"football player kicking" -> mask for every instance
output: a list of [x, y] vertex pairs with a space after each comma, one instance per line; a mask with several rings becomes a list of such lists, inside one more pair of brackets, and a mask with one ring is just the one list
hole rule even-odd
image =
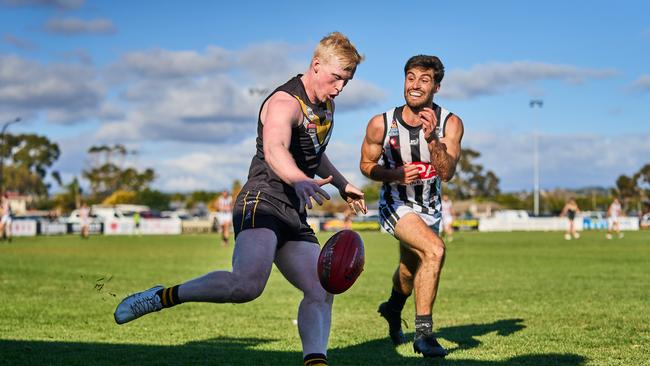
[[[182, 284], [166, 288], [158, 286], [125, 298], [117, 307], [114, 316], [117, 323], [126, 323], [146, 314], [186, 302], [245, 303], [259, 297], [267, 283], [274, 263], [287, 280], [303, 292], [304, 296], [299, 306], [297, 321], [303, 350], [304, 364], [310, 366], [327, 365], [327, 347], [330, 330], [333, 296], [324, 290], [317, 275], [317, 260], [320, 252], [317, 238], [307, 222], [306, 208], [312, 208], [312, 199], [320, 204], [330, 196], [320, 187], [331, 182], [353, 209], [366, 211], [363, 193], [347, 181], [328, 159], [325, 150], [331, 136], [333, 124], [334, 99], [352, 78], [362, 57], [344, 34], [334, 32], [321, 40], [314, 53], [308, 71], [303, 75], [298, 75], [276, 89], [261, 105], [258, 122], [257, 149], [251, 163], [248, 180], [237, 197], [233, 214], [235, 242], [231, 271], [215, 271]], [[323, 178], [315, 180], [315, 174]]]
[[383, 182], [380, 194], [379, 212], [381, 226], [399, 240], [399, 266], [394, 274], [392, 292], [388, 301], [381, 304], [378, 311], [388, 322], [390, 336], [395, 346], [406, 342], [401, 326], [401, 312], [408, 297], [414, 290], [416, 311], [415, 326], [414, 351], [426, 357], [444, 357], [448, 353], [438, 342], [433, 333], [432, 310], [437, 293], [440, 275], [445, 257], [445, 244], [438, 235], [441, 218], [441, 181], [447, 181], [453, 177], [460, 154], [463, 125], [461, 119], [433, 102], [434, 94], [438, 92], [444, 75], [444, 66], [436, 56], [417, 55], [409, 59], [405, 66], [404, 96], [406, 104], [375, 116], [369, 121], [362, 147], [360, 167], [363, 174], [371, 179]]

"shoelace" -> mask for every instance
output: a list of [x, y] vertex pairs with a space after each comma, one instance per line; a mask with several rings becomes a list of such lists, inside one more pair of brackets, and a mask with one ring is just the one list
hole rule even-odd
[[157, 310], [156, 301], [155, 299], [156, 295], [152, 295], [154, 296], [140, 298], [134, 301], [130, 306], [131, 311], [138, 316]]

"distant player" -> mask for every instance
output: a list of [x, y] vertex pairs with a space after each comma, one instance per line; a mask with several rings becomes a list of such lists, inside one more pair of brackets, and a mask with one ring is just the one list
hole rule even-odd
[[85, 239], [89, 238], [90, 215], [90, 210], [87, 204], [84, 202], [77, 212], [79, 212], [80, 226], [80, 233], [81, 237]]
[[438, 57], [419, 55], [409, 59], [405, 66], [404, 97], [407, 103], [372, 118], [368, 124], [362, 147], [360, 167], [363, 174], [371, 179], [383, 182], [380, 194], [379, 214], [381, 226], [399, 240], [399, 265], [393, 277], [393, 286], [390, 298], [379, 306], [379, 314], [387, 320], [391, 339], [395, 345], [406, 342], [401, 326], [401, 312], [408, 297], [414, 290], [416, 308], [414, 350], [426, 357], [444, 357], [448, 353], [438, 342], [433, 333], [432, 310], [445, 257], [445, 245], [439, 236], [439, 227], [441, 219], [441, 181], [447, 181], [453, 177], [460, 154], [463, 125], [461, 119], [433, 102], [434, 94], [438, 92], [444, 75], [444, 67]]
[[623, 215], [622, 207], [618, 198], [614, 198], [613, 202], [610, 205], [607, 212], [608, 230], [606, 235], [607, 239], [612, 239], [612, 233], [615, 232], [619, 238], [623, 238], [624, 234], [620, 231], [620, 227], [619, 218]]
[[351, 230], [352, 228], [353, 217], [355, 214], [354, 210], [348, 207], [344, 212], [343, 227], [343, 228], [347, 230]]
[[[334, 100], [352, 78], [362, 57], [344, 34], [334, 32], [323, 38], [316, 48], [306, 73], [293, 78], [273, 91], [263, 103], [258, 114], [256, 151], [250, 166], [248, 180], [237, 197], [233, 214], [235, 242], [231, 271], [215, 271], [176, 286], [169, 287], [157, 286], [125, 298], [117, 307], [114, 316], [117, 323], [126, 323], [146, 314], [186, 302], [241, 303], [252, 301], [261, 295], [267, 283], [274, 263], [286, 279], [304, 294], [298, 309], [297, 324], [302, 345], [304, 366], [327, 366], [327, 348], [330, 331], [333, 295], [326, 292], [320, 284], [317, 272], [317, 263], [320, 252], [317, 238], [308, 223], [306, 209], [313, 207], [312, 200], [320, 204], [331, 197], [321, 186], [331, 183], [352, 208], [367, 212], [363, 194], [358, 188], [349, 183], [328, 158], [325, 151], [331, 136], [334, 120]], [[259, 317], [253, 312], [249, 317], [253, 328]]]
[[141, 235], [141, 229], [140, 231], [141, 222], [142, 218], [140, 213], [137, 211], [136, 210], [133, 214], [134, 232], [135, 235]]
[[443, 195], [441, 204], [442, 212], [442, 223], [444, 238], [447, 242], [453, 242], [453, 227], [452, 227], [454, 215], [453, 212], [453, 202], [449, 199], [448, 195]]
[[2, 197], [0, 205], [1, 212], [0, 225], [0, 229], [2, 237], [2, 240], [7, 240], [11, 243], [13, 234], [12, 231], [12, 212], [10, 202], [7, 194], [5, 193]]
[[233, 201], [228, 191], [223, 191], [216, 201], [217, 217], [218, 222], [221, 233], [223, 247], [229, 245], [229, 235], [231, 228], [233, 213], [232, 214], [233, 205]]
[[574, 199], [569, 199], [566, 203], [561, 212], [560, 217], [566, 216], [568, 220], [567, 230], [564, 236], [565, 240], [571, 240], [571, 238], [577, 239], [581, 236], [577, 232], [575, 228], [574, 222], [576, 216], [580, 211], [576, 202]]

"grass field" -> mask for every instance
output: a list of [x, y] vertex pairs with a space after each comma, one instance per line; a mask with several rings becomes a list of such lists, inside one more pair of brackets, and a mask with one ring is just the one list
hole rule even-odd
[[[390, 277], [397, 263], [397, 250], [393, 238], [379, 233], [363, 233], [366, 247], [366, 270], [351, 290], [335, 298], [329, 356], [332, 365], [414, 365], [433, 364], [483, 366], [538, 365], [650, 365], [650, 232], [627, 232], [624, 239], [605, 240], [603, 232], [585, 232], [580, 240], [564, 241], [561, 233], [461, 233], [448, 247], [448, 255], [433, 316], [440, 340], [452, 353], [444, 360], [425, 360], [414, 354], [410, 343], [394, 349], [387, 338], [385, 323], [375, 311], [390, 292]], [[113, 320], [113, 310], [123, 296], [155, 284], [175, 284], [217, 268], [230, 268], [231, 248], [221, 248], [216, 235], [138, 237], [94, 237], [86, 241], [71, 236], [55, 237], [17, 238], [10, 244], [0, 244], [0, 365], [302, 365], [297, 327], [293, 324], [300, 295], [274, 270], [264, 295], [253, 302], [239, 305], [185, 304], [119, 327]], [[413, 299], [409, 299], [403, 316], [409, 324], [406, 334], [413, 337]]]

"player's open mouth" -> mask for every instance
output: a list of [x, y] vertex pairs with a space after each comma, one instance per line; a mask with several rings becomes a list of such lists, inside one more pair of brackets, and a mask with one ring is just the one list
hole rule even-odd
[[418, 91], [409, 91], [408, 95], [411, 96], [415, 97], [419, 97], [423, 96], [423, 93]]

